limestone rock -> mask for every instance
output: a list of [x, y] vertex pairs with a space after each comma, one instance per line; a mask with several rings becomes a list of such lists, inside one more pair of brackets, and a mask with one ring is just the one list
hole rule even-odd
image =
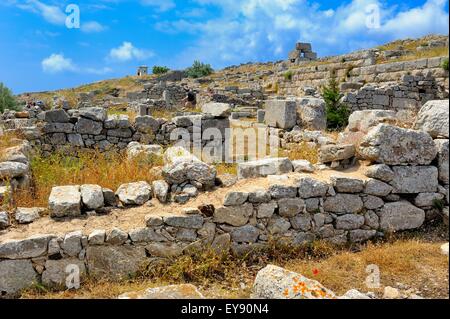
[[119, 296], [118, 299], [151, 299], [182, 300], [186, 300], [205, 299], [205, 297], [200, 293], [196, 287], [190, 284], [182, 284], [180, 285], [174, 285], [154, 288], [150, 288], [144, 291], [132, 292], [126, 293]]
[[178, 245], [174, 243], [151, 243], [146, 246], [145, 245], [145, 249], [149, 254], [150, 256], [164, 258], [173, 258], [181, 256], [183, 253], [183, 249]]
[[355, 156], [356, 152], [355, 146], [352, 144], [345, 144], [343, 145], [325, 145], [321, 146], [319, 154], [319, 162], [324, 164], [333, 162], [338, 161], [349, 159]]
[[53, 109], [55, 110], [51, 110], [44, 112], [44, 120], [45, 122], [54, 123], [68, 123], [69, 121], [69, 117], [67, 113], [64, 110], [60, 109]]
[[89, 246], [86, 251], [87, 268], [90, 276], [97, 278], [106, 278], [116, 280], [125, 279], [134, 274], [142, 267], [146, 260], [145, 247], [135, 246]]
[[345, 299], [358, 300], [371, 299], [370, 297], [363, 293], [355, 289], [353, 289], [348, 291], [343, 295], [338, 298], [341, 299]]
[[383, 197], [387, 196], [393, 191], [393, 187], [381, 181], [374, 179], [369, 179], [366, 183], [364, 190], [364, 193], [369, 195]]
[[79, 256], [77, 255], [81, 252], [82, 246], [81, 242], [82, 236], [82, 232], [80, 231], [74, 231], [76, 232], [72, 232], [65, 235], [64, 240], [61, 246], [61, 247], [68, 256], [72, 257]]
[[0, 243], [0, 259], [22, 259], [39, 257], [43, 255], [47, 252], [48, 244], [50, 240], [56, 236], [52, 235], [35, 235], [28, 238], [19, 240], [8, 240]]
[[314, 166], [308, 161], [306, 160], [294, 160], [296, 161], [292, 161], [292, 164], [295, 172], [299, 172], [299, 173], [303, 172], [308, 173], [313, 173], [315, 170]]
[[19, 294], [21, 290], [31, 287], [33, 284], [38, 282], [38, 278], [37, 274], [33, 268], [32, 264], [30, 260], [5, 260], [0, 262], [0, 293], [2, 297], [15, 297]]
[[376, 126], [381, 123], [388, 124], [395, 124], [396, 120], [396, 114], [394, 111], [382, 110], [364, 110], [360, 111], [356, 111], [351, 114], [349, 118], [349, 123], [346, 129], [351, 132], [360, 132], [367, 133], [372, 128]]
[[336, 229], [341, 230], [353, 230], [358, 229], [362, 226], [363, 226], [365, 221], [364, 216], [360, 215], [352, 214], [348, 214], [341, 216], [337, 217], [336, 222]]
[[318, 180], [313, 178], [307, 177], [300, 177], [296, 182], [296, 184], [299, 190], [299, 197], [303, 198], [324, 197], [325, 197], [329, 189], [329, 185], [324, 182]]
[[104, 206], [104, 199], [102, 187], [101, 187], [97, 185], [82, 185], [80, 188], [82, 202], [86, 207], [89, 210], [93, 210], [98, 209]]
[[255, 178], [262, 177], [266, 177], [270, 175], [281, 175], [289, 173], [293, 171], [293, 167], [291, 161], [287, 158], [268, 158], [255, 161], [251, 161], [238, 164], [238, 175], [239, 179]]
[[0, 180], [7, 179], [11, 179], [22, 176], [26, 175], [28, 173], [29, 169], [28, 165], [26, 164], [21, 163], [17, 162], [0, 162]]
[[231, 237], [234, 242], [243, 243], [255, 243], [257, 240], [260, 232], [259, 229], [251, 225], [246, 225], [233, 229], [231, 233]]
[[168, 183], [163, 180], [157, 180], [159, 181], [154, 181], [152, 184], [154, 196], [162, 203], [166, 203], [168, 199], [169, 187], [170, 187]]
[[251, 298], [256, 299], [335, 299], [336, 297], [334, 293], [323, 286], [318, 282], [307, 278], [301, 275], [273, 265], [268, 265], [257, 274], [253, 287]]
[[265, 118], [266, 124], [271, 127], [279, 128], [284, 129], [291, 129], [296, 125], [297, 119], [296, 101], [278, 100], [266, 100], [265, 111], [266, 109]]
[[449, 243], [445, 243], [447, 244], [443, 244], [441, 247], [441, 253], [444, 255], [449, 256]]
[[361, 199], [358, 195], [348, 194], [338, 194], [333, 197], [328, 197], [324, 202], [324, 211], [331, 212], [341, 214], [354, 214], [360, 212], [363, 208], [364, 205]]
[[418, 194], [414, 201], [415, 206], [420, 207], [432, 207], [436, 201], [441, 201], [444, 199], [444, 195], [439, 193], [421, 193], [419, 194]]
[[214, 216], [214, 222], [217, 223], [222, 224], [222, 223], [238, 227], [239, 226], [244, 226], [248, 221], [250, 217], [253, 213], [253, 205], [249, 203], [240, 206], [230, 207], [220, 207], [215, 209]]
[[40, 214], [46, 210], [45, 208], [20, 208], [20, 207], [16, 209], [15, 217], [16, 221], [20, 224], [27, 224], [31, 223], [40, 218]]
[[437, 160], [438, 164], [439, 176], [439, 181], [440, 181], [445, 184], [449, 184], [450, 179], [449, 178], [449, 140], [447, 139], [438, 139], [434, 141], [436, 145], [438, 152]]
[[6, 229], [10, 224], [9, 214], [6, 212], [0, 212], [0, 230]]
[[430, 134], [433, 138], [442, 137], [449, 138], [449, 99], [445, 100], [437, 100], [429, 101], [422, 107], [417, 116], [417, 119], [414, 125], [414, 129], [422, 130]]
[[164, 223], [170, 226], [177, 227], [187, 228], [198, 229], [202, 228], [204, 222], [204, 218], [200, 215], [181, 215], [177, 216], [173, 215], [175, 216], [169, 216], [163, 217]]
[[278, 201], [278, 212], [280, 216], [285, 217], [293, 217], [300, 213], [304, 210], [305, 206], [305, 201], [299, 198], [284, 198], [279, 200]]
[[120, 229], [116, 228], [114, 228], [109, 232], [107, 234], [105, 242], [114, 245], [121, 245], [125, 243], [128, 238], [128, 234]]
[[396, 194], [408, 194], [427, 193], [436, 192], [438, 188], [438, 169], [433, 166], [418, 166], [414, 167], [408, 166], [393, 166], [394, 178], [391, 184], [394, 188], [393, 193]]
[[94, 230], [88, 237], [88, 243], [93, 246], [96, 245], [100, 245], [104, 244], [106, 237], [106, 231], [104, 230]]
[[431, 136], [424, 132], [406, 129], [384, 124], [380, 124], [371, 130], [361, 142], [358, 152], [362, 159], [378, 163], [392, 165], [401, 165], [405, 164], [420, 165], [429, 165], [435, 159], [437, 152], [435, 145]]
[[237, 192], [233, 191], [226, 194], [223, 205], [226, 206], [238, 206], [243, 204], [247, 201], [249, 194], [245, 192]]
[[364, 188], [364, 181], [360, 179], [347, 177], [339, 176], [331, 176], [331, 180], [336, 191], [343, 193], [360, 193]]
[[296, 99], [297, 105], [297, 109], [298, 123], [302, 128], [310, 130], [325, 130], [327, 126], [326, 112], [325, 111], [326, 107], [324, 99], [309, 97], [305, 97]]
[[391, 168], [387, 165], [383, 164], [377, 164], [367, 167], [365, 174], [368, 177], [381, 180], [381, 181], [388, 182], [392, 181], [394, 179], [395, 175]]
[[53, 187], [49, 199], [49, 209], [51, 217], [76, 217], [81, 215], [81, 195], [79, 186], [60, 186], [58, 187]]
[[102, 107], [88, 107], [86, 108], [80, 108], [78, 111], [80, 116], [88, 119], [100, 122], [104, 122], [107, 118], [107, 114], [106, 110]]
[[137, 142], [131, 142], [127, 147], [127, 157], [130, 159], [136, 158], [142, 156], [143, 156], [151, 160], [153, 156], [154, 158], [161, 157], [163, 154], [163, 150], [161, 146], [159, 145], [144, 145]]
[[66, 288], [66, 280], [69, 274], [74, 270], [80, 275], [80, 280], [86, 273], [86, 268], [84, 262], [79, 260], [78, 258], [67, 258], [69, 259], [53, 260], [47, 260], [45, 264], [45, 269], [42, 275], [42, 282], [46, 287], [61, 288], [59, 289]]
[[267, 229], [271, 235], [281, 235], [285, 233], [290, 229], [291, 225], [289, 221], [287, 219], [274, 215], [269, 221], [267, 227]]
[[278, 184], [274, 184], [269, 187], [269, 192], [273, 200], [274, 199], [291, 198], [295, 198], [297, 195], [298, 191], [297, 187], [288, 185]]
[[207, 103], [202, 106], [202, 113], [209, 114], [215, 117], [229, 117], [231, 114], [231, 105], [227, 103], [218, 103], [210, 102], [212, 103]]
[[120, 201], [125, 205], [142, 205], [151, 199], [151, 186], [147, 182], [143, 182], [130, 183], [121, 185], [116, 192], [116, 194]]
[[415, 229], [421, 227], [425, 220], [425, 212], [406, 201], [402, 201], [400, 202], [388, 203], [381, 209], [379, 213], [380, 219], [380, 228], [385, 231], [395, 231]]
[[181, 147], [174, 147], [167, 150], [164, 156], [166, 164], [162, 173], [165, 180], [170, 184], [181, 184], [185, 182], [192, 184], [200, 183], [202, 186], [207, 188], [215, 186], [215, 181], [217, 173], [215, 168], [201, 161]]

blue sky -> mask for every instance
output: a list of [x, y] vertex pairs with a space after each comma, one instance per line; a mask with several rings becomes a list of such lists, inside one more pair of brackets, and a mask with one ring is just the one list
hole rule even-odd
[[[374, 0], [322, 1], [298, 0], [71, 0], [67, 1], [45, 0], [1, 0], [0, 5], [0, 81], [17, 93], [49, 90], [71, 87], [99, 80], [134, 74], [137, 65], [163, 65], [176, 69], [188, 67], [196, 58], [217, 68], [253, 61], [272, 61], [284, 59], [297, 41], [312, 42], [314, 50], [321, 56], [333, 55], [375, 46], [398, 38], [417, 37], [431, 33], [448, 34], [448, 0], [418, 0], [408, 1]], [[80, 28], [66, 28], [66, 7], [74, 3], [80, 8]], [[378, 24], [375, 19], [378, 11], [380, 19]]]

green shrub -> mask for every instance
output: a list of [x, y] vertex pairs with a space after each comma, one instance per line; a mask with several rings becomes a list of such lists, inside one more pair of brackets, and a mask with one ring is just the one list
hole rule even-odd
[[348, 120], [350, 112], [347, 106], [340, 101], [343, 95], [340, 93], [338, 80], [337, 82], [336, 78], [335, 71], [332, 71], [330, 79], [327, 85], [322, 88], [322, 96], [325, 101], [326, 105], [327, 127], [331, 130], [337, 130], [342, 129], [348, 125]]
[[214, 69], [210, 66], [212, 65], [202, 63], [199, 61], [194, 61], [193, 65], [190, 68], [186, 69], [186, 74], [187, 72], [188, 77], [194, 78], [198, 78], [207, 76], [213, 73]]
[[3, 113], [6, 109], [17, 110], [17, 102], [10, 89], [5, 86], [4, 85], [4, 84], [0, 82], [0, 112]]
[[170, 71], [170, 69], [164, 66], [154, 66], [152, 70], [152, 73], [156, 75], [164, 74]]
[[289, 72], [288, 70], [285, 74], [284, 72], [284, 77], [286, 81], [292, 81], [293, 76], [293, 72], [289, 70]]
[[442, 65], [441, 65], [444, 70], [449, 71], [449, 60], [447, 57], [442, 63]]

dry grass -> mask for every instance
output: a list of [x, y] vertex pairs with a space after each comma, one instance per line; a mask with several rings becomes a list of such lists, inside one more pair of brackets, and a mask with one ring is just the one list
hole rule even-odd
[[[2, 154], [4, 150], [8, 148], [13, 147], [20, 145], [23, 141], [24, 137], [18, 132], [17, 131], [15, 132], [7, 132], [3, 134], [0, 135], [0, 153]], [[0, 154], [0, 158], [2, 157], [1, 156]]]
[[220, 175], [228, 174], [237, 175], [237, 164], [235, 163], [219, 163], [214, 165], [217, 171], [217, 174]]
[[287, 157], [291, 160], [308, 160], [310, 163], [315, 164], [318, 162], [318, 148], [310, 145], [306, 142], [302, 142], [288, 149], [284, 149], [280, 150], [280, 157]]
[[115, 190], [122, 184], [130, 182], [143, 181], [151, 182], [159, 178], [151, 168], [162, 165], [162, 160], [154, 158], [146, 159], [140, 157], [130, 160], [127, 159], [125, 154], [109, 153], [102, 153], [98, 151], [84, 151], [76, 153], [72, 156], [68, 156], [62, 151], [46, 156], [37, 153], [31, 160], [31, 168], [33, 180], [31, 187], [28, 189], [19, 191], [15, 194], [12, 206], [21, 207], [26, 207], [47, 206], [48, 197], [53, 186], [66, 185], [97, 184], [110, 189]]
[[[325, 286], [338, 293], [342, 294], [353, 288], [368, 292], [365, 281], [368, 275], [365, 268], [369, 265], [377, 265], [381, 273], [381, 287], [388, 286], [394, 286], [398, 283], [402, 283], [419, 290], [427, 297], [440, 298], [448, 298], [448, 258], [442, 255], [440, 251], [440, 243], [426, 243], [415, 240], [407, 240], [392, 243], [374, 244], [369, 244], [362, 251], [357, 253], [345, 252], [337, 254], [327, 259], [313, 262], [309, 261], [294, 260], [285, 264], [288, 269], [301, 273], [307, 277], [316, 279]], [[318, 269], [318, 274], [314, 276], [313, 271]]]
[[132, 110], [129, 109], [127, 104], [123, 104], [125, 105], [114, 105], [114, 106], [109, 108], [108, 111], [108, 115], [127, 115], [131, 123], [134, 123], [137, 116], [136, 112]]

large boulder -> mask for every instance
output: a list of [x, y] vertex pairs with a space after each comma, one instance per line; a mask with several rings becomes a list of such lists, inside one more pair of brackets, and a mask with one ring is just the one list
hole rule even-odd
[[101, 186], [95, 185], [86, 185], [88, 184], [80, 186], [80, 190], [81, 194], [82, 202], [87, 209], [92, 210], [98, 209], [104, 206], [104, 201], [103, 190]]
[[9, 298], [16, 297], [23, 289], [31, 287], [34, 284], [38, 282], [38, 278], [37, 274], [33, 268], [31, 260], [6, 260], [4, 261], [0, 261], [0, 296]]
[[49, 199], [49, 206], [50, 216], [55, 218], [66, 217], [76, 217], [81, 215], [81, 198], [80, 187], [77, 185], [73, 186], [63, 186], [53, 187]]
[[92, 120], [100, 122], [104, 122], [105, 121], [107, 117], [107, 113], [105, 108], [99, 107], [85, 107], [87, 108], [82, 108], [78, 110], [79, 115], [82, 117]]
[[28, 165], [18, 162], [11, 162], [5, 161], [7, 162], [0, 162], [0, 180], [5, 179], [10, 179], [23, 176], [28, 173], [29, 169]]
[[422, 226], [425, 220], [425, 212], [406, 201], [388, 203], [381, 209], [379, 213], [380, 221], [380, 228], [385, 231], [392, 231], [409, 230], [418, 228]]
[[391, 165], [402, 165], [406, 164], [417, 165], [429, 165], [435, 159], [437, 152], [434, 142], [430, 135], [424, 132], [401, 128], [384, 124], [380, 124], [372, 129], [360, 143], [358, 152], [361, 158], [373, 162]]
[[146, 260], [146, 255], [145, 248], [140, 246], [128, 246], [89, 246], [86, 251], [87, 268], [90, 276], [97, 278], [106, 278], [116, 280], [128, 278], [139, 270], [144, 264]]
[[135, 126], [137, 131], [146, 134], [151, 134], [155, 135], [158, 131], [161, 126], [161, 121], [150, 116], [140, 116], [135, 118]]
[[320, 149], [319, 156], [319, 163], [329, 163], [349, 159], [355, 156], [356, 150], [354, 145], [350, 144], [345, 144], [341, 145], [322, 145]]
[[336, 297], [334, 293], [323, 286], [318, 282], [307, 278], [297, 273], [272, 265], [268, 265], [257, 274], [253, 287], [251, 298], [256, 299], [335, 299]]
[[327, 127], [326, 110], [325, 112], [326, 106], [324, 99], [309, 97], [304, 98], [299, 98], [296, 100], [297, 104], [298, 123], [302, 128], [310, 130], [325, 130]]
[[179, 300], [204, 299], [204, 296], [200, 293], [196, 287], [190, 284], [182, 284], [180, 285], [173, 285], [161, 287], [151, 288], [141, 291], [131, 292], [120, 295], [117, 299], [158, 299]]
[[280, 175], [289, 173], [293, 171], [293, 167], [291, 161], [287, 158], [268, 158], [259, 160], [246, 162], [238, 164], [238, 178], [242, 179], [251, 178], [266, 177], [270, 175]]
[[376, 126], [381, 123], [388, 124], [395, 124], [396, 120], [396, 114], [394, 111], [382, 110], [364, 110], [360, 111], [356, 111], [351, 114], [349, 118], [349, 123], [346, 130], [350, 132], [359, 132], [368, 133], [370, 129]]
[[8, 240], [0, 243], [0, 259], [23, 259], [39, 257], [47, 254], [48, 244], [51, 239], [55, 237], [54, 235], [35, 235], [28, 238], [19, 240]]
[[229, 117], [231, 114], [231, 105], [227, 103], [220, 103], [210, 102], [212, 103], [207, 103], [202, 106], [202, 113], [209, 114], [215, 117]]
[[166, 182], [170, 184], [181, 184], [185, 182], [193, 184], [201, 184], [203, 188], [209, 188], [214, 186], [217, 173], [215, 168], [201, 161], [196, 157], [181, 147], [173, 147], [168, 149], [164, 155], [164, 159], [166, 164], [162, 173]]
[[425, 131], [429, 134], [434, 138], [442, 137], [449, 138], [449, 100], [435, 100], [431, 101], [428, 101], [421, 109], [418, 114], [414, 127], [416, 129]]
[[79, 260], [78, 258], [65, 258], [67, 259], [55, 260], [47, 260], [45, 264], [45, 269], [42, 275], [42, 283], [47, 287], [53, 287], [61, 289], [67, 287], [67, 279], [72, 270], [77, 271], [81, 279], [86, 273], [86, 268], [84, 262]]
[[60, 109], [53, 109], [55, 110], [51, 110], [44, 112], [44, 121], [50, 123], [68, 123], [70, 118], [69, 117], [69, 116], [64, 110]]
[[437, 191], [439, 185], [438, 182], [438, 169], [433, 166], [418, 166], [414, 167], [408, 166], [395, 166], [391, 169], [393, 169], [394, 175], [394, 179], [390, 183], [394, 189], [393, 190], [393, 194], [407, 194], [428, 193], [432, 193]]
[[297, 107], [295, 101], [279, 100], [267, 100], [265, 107], [266, 112], [265, 117], [266, 124], [271, 127], [279, 128], [284, 129], [291, 129], [296, 125], [297, 121]]
[[152, 191], [151, 186], [147, 182], [141, 181], [142, 182], [129, 183], [121, 185], [117, 190], [116, 195], [119, 199], [122, 204], [127, 205], [142, 205], [151, 199], [151, 195]]
[[340, 193], [333, 197], [328, 197], [324, 202], [324, 211], [340, 214], [355, 214], [359, 212], [363, 209], [364, 205], [362, 200], [361, 200], [360, 196], [351, 194], [344, 194]]
[[6, 212], [0, 212], [0, 230], [6, 229], [10, 225], [10, 221], [9, 214]]

